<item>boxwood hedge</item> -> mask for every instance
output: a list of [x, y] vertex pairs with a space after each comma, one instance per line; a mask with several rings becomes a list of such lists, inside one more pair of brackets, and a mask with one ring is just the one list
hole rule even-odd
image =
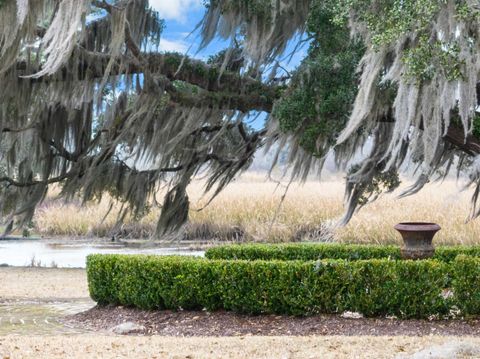
[[457, 305], [464, 314], [478, 316], [480, 313], [480, 258], [470, 257], [462, 255], [455, 260], [453, 268], [453, 284]]
[[[313, 261], [213, 260], [189, 257], [130, 255], [90, 255], [87, 259], [87, 269], [89, 289], [92, 298], [101, 304], [111, 304], [131, 306], [147, 309], [222, 309], [252, 314], [265, 313], [274, 313], [298, 315], [309, 315], [319, 313], [340, 313], [344, 311], [360, 312], [367, 316], [395, 315], [404, 318], [424, 318], [434, 315], [448, 315], [453, 305], [459, 306], [459, 299], [464, 301], [461, 308], [466, 313], [476, 314], [480, 309], [480, 260], [462, 256], [451, 262], [435, 260], [411, 261], [400, 261], [384, 259], [375, 259], [351, 261], [330, 259]], [[451, 288], [455, 296], [441, 295]]]
[[[295, 243], [294, 243], [292, 244], [251, 244], [229, 245], [214, 247], [206, 251], [205, 256], [210, 259], [220, 259], [261, 260], [315, 260], [328, 258], [333, 259], [355, 260], [378, 259], [384, 258], [393, 259], [400, 259], [400, 249], [398, 246], [339, 244]], [[459, 255], [464, 255], [480, 257], [480, 246], [441, 246], [436, 248], [434, 258], [442, 261], [451, 262]]]

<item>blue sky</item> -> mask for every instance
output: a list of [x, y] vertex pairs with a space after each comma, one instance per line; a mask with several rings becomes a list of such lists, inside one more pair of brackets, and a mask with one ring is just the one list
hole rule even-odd
[[199, 58], [206, 58], [211, 55], [228, 46], [221, 41], [216, 41], [199, 53], [197, 53], [199, 41], [198, 37], [198, 33], [189, 35], [201, 20], [205, 11], [202, 0], [150, 0], [150, 5], [159, 12], [161, 17], [166, 21], [166, 28], [162, 36], [160, 44], [160, 50], [165, 51], [176, 51], [182, 53], [188, 52], [189, 55]]

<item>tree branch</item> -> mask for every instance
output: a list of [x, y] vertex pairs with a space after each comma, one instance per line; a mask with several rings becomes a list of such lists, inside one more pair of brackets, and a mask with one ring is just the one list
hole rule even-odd
[[[171, 81], [177, 80], [186, 82], [211, 92], [220, 92], [238, 94], [247, 94], [253, 91], [264, 94], [268, 97], [278, 97], [278, 91], [283, 86], [268, 85], [250, 77], [227, 71], [220, 76], [220, 70], [199, 60], [194, 60], [175, 53], [141, 53], [141, 57], [146, 64], [141, 65], [137, 59], [127, 55], [116, 61], [111, 71], [111, 76], [126, 74], [139, 74], [144, 72], [143, 65], [151, 74], [161, 74]], [[110, 59], [110, 55], [101, 53], [78, 49], [80, 52], [75, 77], [80, 80], [89, 79], [101, 79]], [[45, 78], [36, 79], [28, 78], [21, 78], [20, 81], [64, 81], [69, 79], [72, 75], [67, 66], [61, 69], [58, 74]], [[20, 76], [27, 75], [42, 70], [29, 65], [26, 61], [19, 61], [15, 67]]]
[[468, 135], [466, 139], [465, 136], [464, 131], [462, 128], [454, 126], [455, 125], [450, 125], [447, 132], [446, 137], [445, 135], [444, 140], [454, 145], [464, 152], [472, 156], [480, 154], [480, 140], [472, 135]]
[[25, 182], [21, 182], [6, 176], [2, 177], [0, 177], [0, 182], [6, 182], [16, 187], [29, 187], [41, 184], [51, 184], [60, 182], [69, 177], [73, 176], [76, 173], [72, 171], [59, 176], [50, 178], [46, 180], [42, 180], [38, 181], [37, 180]]
[[197, 94], [188, 94], [178, 91], [169, 89], [167, 92], [173, 102], [188, 107], [209, 108], [231, 110], [237, 110], [246, 113], [250, 111], [260, 111], [271, 112], [275, 98], [270, 98], [257, 93], [247, 94], [233, 94], [218, 92], [220, 93], [205, 92]]

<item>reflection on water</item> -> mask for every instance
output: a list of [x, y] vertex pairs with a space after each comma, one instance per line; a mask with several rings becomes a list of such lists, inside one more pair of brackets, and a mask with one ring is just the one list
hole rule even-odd
[[120, 244], [111, 244], [107, 242], [88, 242], [75, 240], [68, 242], [68, 240], [55, 241], [49, 240], [0, 240], [0, 265], [5, 264], [11, 266], [27, 266], [32, 264], [50, 267], [55, 266], [66, 268], [85, 268], [86, 255], [97, 253], [104, 254], [146, 254], [169, 255], [186, 255], [203, 256], [204, 251], [194, 251], [184, 248], [161, 247], [149, 248], [130, 248]]

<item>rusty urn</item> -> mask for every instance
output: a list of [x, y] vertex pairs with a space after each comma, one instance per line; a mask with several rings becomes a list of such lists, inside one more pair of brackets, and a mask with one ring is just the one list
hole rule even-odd
[[406, 222], [395, 225], [394, 227], [401, 235], [405, 244], [401, 249], [401, 255], [403, 259], [413, 259], [413, 260], [430, 258], [434, 255], [435, 249], [432, 242], [434, 236], [441, 228], [438, 224], [423, 222]]

